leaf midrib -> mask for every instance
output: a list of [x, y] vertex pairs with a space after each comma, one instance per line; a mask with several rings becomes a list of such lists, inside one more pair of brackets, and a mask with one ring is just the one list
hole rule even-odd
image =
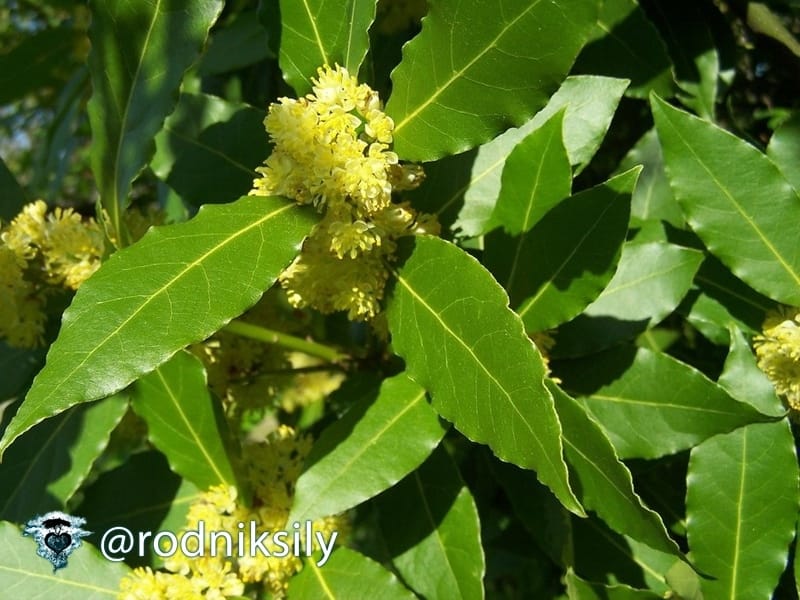
[[268, 213], [258, 220], [229, 236], [214, 246], [201, 256], [190, 263], [176, 275], [148, 297], [135, 311], [111, 332], [90, 351], [86, 355], [76, 367], [57, 384], [51, 388], [50, 392], [38, 401], [43, 404], [48, 400], [68, 381], [79, 371], [94, 354], [102, 348], [112, 339], [132, 320], [137, 316], [156, 298], [165, 292], [176, 282], [197, 266], [201, 265], [209, 257], [237, 238], [260, 226], [265, 222], [284, 211], [294, 208], [294, 204], [288, 204]]

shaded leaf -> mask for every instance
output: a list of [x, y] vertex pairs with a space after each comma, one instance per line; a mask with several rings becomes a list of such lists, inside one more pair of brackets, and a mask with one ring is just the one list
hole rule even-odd
[[784, 176], [792, 185], [796, 191], [800, 192], [800, 170], [796, 167], [800, 159], [800, 113], [796, 113], [780, 126], [774, 133], [767, 148], [767, 155], [776, 165]]
[[800, 218], [800, 197], [766, 156], [739, 138], [713, 125], [674, 108], [654, 96], [652, 108], [672, 188], [692, 228], [710, 250], [739, 277], [758, 291], [776, 300], [793, 305], [800, 305], [800, 247], [797, 236], [784, 225]]
[[287, 521], [307, 520], [339, 513], [352, 507], [392, 486], [419, 466], [439, 443], [446, 432], [436, 413], [427, 402], [425, 390], [401, 373], [384, 381], [376, 398], [369, 396], [362, 398], [343, 416], [325, 430], [316, 442], [306, 462], [305, 470], [298, 480], [292, 512]]
[[340, 65], [346, 68], [352, 76], [356, 76], [369, 47], [368, 30], [375, 17], [377, 0], [347, 0], [343, 3], [326, 0], [280, 0], [281, 32], [279, 61], [285, 80], [294, 88], [299, 97], [311, 91], [311, 77], [316, 76], [318, 67]]
[[583, 355], [607, 348], [627, 339], [632, 339], [652, 324], [658, 323], [676, 308], [691, 286], [693, 278], [703, 258], [701, 252], [662, 242], [626, 243], [623, 247], [617, 271], [599, 297], [579, 316], [559, 328], [555, 336], [557, 344], [553, 351], [553, 356], [565, 357]]
[[7, 222], [12, 220], [25, 204], [25, 198], [24, 193], [13, 174], [9, 170], [4, 161], [0, 157], [0, 194], [2, 194], [2, 201], [0, 201], [0, 219]]
[[521, 321], [508, 307], [507, 295], [476, 260], [452, 244], [436, 238], [417, 237], [410, 257], [396, 271], [396, 283], [388, 304], [387, 313], [394, 349], [406, 362], [408, 375], [430, 392], [434, 408], [469, 438], [489, 445], [499, 458], [536, 471], [540, 480], [551, 488], [568, 509], [578, 513], [582, 511], [569, 486], [566, 465], [563, 460], [559, 424], [550, 395], [543, 383], [545, 374], [541, 357], [523, 330]]
[[322, 598], [346, 598], [350, 600], [371, 600], [377, 597], [389, 600], [413, 600], [417, 597], [401, 585], [393, 574], [374, 561], [359, 553], [343, 546], [333, 553], [327, 563], [320, 567], [315, 562], [315, 557], [307, 561], [302, 571], [289, 581], [288, 596], [294, 600], [318, 600]]
[[586, 166], [598, 148], [610, 124], [618, 104], [628, 84], [627, 80], [595, 76], [571, 76], [566, 78], [544, 108], [518, 129], [512, 128], [480, 147], [471, 169], [471, 177], [464, 187], [449, 195], [445, 205], [452, 205], [464, 195], [464, 205], [454, 226], [463, 236], [470, 237], [484, 233], [498, 225], [491, 218], [501, 186], [501, 175], [506, 159], [517, 144], [561, 110], [565, 109], [562, 137], [571, 165], [579, 172]]
[[639, 170], [633, 170], [582, 192], [562, 202], [548, 213], [532, 230], [513, 239], [499, 232], [487, 236], [485, 256], [486, 263], [509, 293], [512, 305], [523, 321], [528, 332], [542, 331], [569, 320], [577, 315], [602, 292], [614, 274], [628, 227], [630, 196]]
[[0, 469], [0, 518], [22, 524], [34, 516], [52, 510], [65, 510], [67, 501], [72, 497], [89, 474], [95, 461], [107, 446], [111, 432], [119, 422], [127, 409], [129, 399], [123, 393], [99, 402], [74, 408], [26, 433], [5, 457]]
[[726, 391], [693, 368], [663, 353], [656, 353], [644, 348], [622, 347], [564, 364], [559, 373], [564, 378], [568, 389], [587, 397], [580, 402], [590, 415], [601, 425], [621, 458], [656, 458], [690, 448], [713, 435], [730, 431], [748, 423], [768, 420], [750, 405], [734, 400]]
[[687, 529], [692, 558], [696, 568], [712, 577], [701, 582], [705, 598], [748, 598], [769, 597], [785, 567], [797, 517], [798, 505], [798, 468], [793, 437], [787, 420], [772, 423], [752, 424], [705, 441], [692, 450], [687, 479]]
[[570, 600], [656, 600], [664, 597], [649, 590], [638, 590], [623, 584], [611, 586], [589, 582], [578, 577], [572, 569], [568, 569], [565, 579], [567, 590], [567, 595]]
[[[194, 484], [182, 479], [171, 471], [165, 457], [157, 451], [147, 451], [134, 454], [119, 466], [101, 474], [85, 491], [83, 502], [73, 512], [87, 519], [87, 527], [96, 533], [89, 540], [99, 540], [103, 532], [115, 526], [123, 526], [135, 533], [149, 531], [178, 531], [186, 526], [186, 518], [190, 504], [198, 499], [201, 492]], [[126, 563], [136, 566], [153, 564], [152, 546], [145, 545], [145, 555], [140, 557], [137, 552], [127, 556]]]
[[641, 164], [643, 168], [632, 196], [631, 213], [631, 226], [641, 226], [645, 221], [662, 220], [681, 228], [684, 224], [683, 214], [673, 195], [664, 169], [662, 153], [655, 129], [651, 129], [643, 136], [639, 140], [623, 159], [619, 168], [621, 172]]
[[528, 231], [553, 207], [571, 193], [572, 171], [562, 139], [564, 113], [563, 109], [527, 136], [514, 148], [507, 158], [502, 172], [500, 193], [493, 214], [493, 220], [504, 227], [505, 231], [512, 235], [517, 235]]
[[223, 442], [223, 436], [210, 392], [207, 386], [205, 369], [199, 359], [187, 352], [178, 352], [171, 359], [137, 381], [133, 389], [132, 408], [147, 424], [148, 436], [153, 445], [164, 453], [174, 471], [200, 488], [206, 488], [220, 484], [235, 485], [234, 469]]
[[120, 232], [120, 214], [127, 204], [131, 182], [148, 162], [154, 150], [153, 138], [160, 129], [165, 118], [174, 107], [183, 73], [196, 59], [223, 4], [220, 0], [159, 0], [132, 2], [121, 0], [92, 1], [92, 24], [89, 30], [92, 50], [88, 56], [93, 93], [87, 108], [92, 132], [91, 163], [103, 208], [108, 212], [112, 230]]
[[296, 254], [314, 219], [313, 214], [278, 198], [247, 196], [231, 204], [203, 207], [195, 218], [185, 223], [151, 229], [138, 243], [111, 256], [92, 277], [82, 285], [64, 316], [59, 337], [49, 350], [47, 364], [37, 376], [25, 400], [0, 441], [0, 451], [4, 451], [16, 437], [40, 421], [78, 403], [101, 398], [118, 391], [167, 360], [183, 346], [204, 339], [254, 304]]
[[571, 481], [585, 508], [592, 510], [612, 529], [642, 542], [659, 551], [680, 556], [677, 544], [670, 538], [659, 515], [645, 506], [634, 490], [632, 477], [628, 469], [619, 459], [612, 445], [597, 423], [592, 420], [577, 401], [570, 397], [553, 383], [548, 382], [563, 428], [565, 454], [570, 467]]
[[779, 417], [785, 414], [786, 410], [777, 396], [773, 385], [764, 372], [758, 368], [755, 357], [743, 333], [735, 327], [730, 327], [730, 350], [725, 362], [723, 371], [719, 378], [719, 385], [727, 390], [731, 396], [742, 402], [748, 403], [760, 412], [768, 416]]
[[[556, 5], [550, 2], [506, 3], [501, 7], [476, 1], [444, 0], [430, 5], [420, 33], [403, 47], [403, 60], [392, 73], [393, 91], [385, 110], [395, 123], [395, 149], [401, 158], [419, 161], [437, 159], [450, 154], [457, 154], [487, 141], [510, 126], [519, 126], [543, 106], [569, 70], [575, 57], [590, 33], [599, 3], [592, 0], [563, 0]], [[535, 38], [530, 37], [530, 31], [537, 31]]]
[[[406, 584], [426, 599], [475, 598], [483, 598], [484, 553], [481, 543], [479, 515], [470, 491], [464, 484], [452, 459], [443, 448], [439, 446], [420, 468], [377, 498], [381, 529], [394, 565]], [[408, 511], [408, 507], [415, 507], [414, 511]]]
[[209, 45], [200, 60], [198, 66], [198, 72], [201, 76], [219, 74], [239, 69], [258, 62], [267, 58], [276, 58], [270, 49], [270, 35], [266, 28], [262, 26], [255, 11], [243, 11], [235, 15], [233, 20], [223, 28], [218, 30], [211, 36]]
[[0, 522], [0, 589], [17, 597], [21, 591], [26, 599], [43, 598], [58, 598], [62, 600], [115, 600], [118, 596], [120, 579], [132, 571], [123, 563], [112, 562], [104, 558], [91, 544], [84, 540], [81, 546], [70, 555], [67, 567], [54, 574], [52, 564], [36, 554], [36, 542], [30, 537], [24, 537], [20, 529], [11, 523]]
[[156, 150], [151, 163], [154, 173], [180, 194], [182, 199], [196, 205], [228, 202], [248, 193], [257, 174], [255, 170], [269, 154], [268, 137], [263, 126], [264, 113], [244, 104], [235, 104], [210, 95], [183, 93], [174, 112], [167, 118], [161, 131], [156, 137]]
[[582, 51], [575, 63], [575, 72], [597, 74], [629, 79], [631, 83], [625, 95], [643, 99], [653, 89], [663, 96], [671, 95], [673, 88], [671, 71], [672, 65], [658, 31], [634, 0], [605, 0], [602, 5], [594, 38]]

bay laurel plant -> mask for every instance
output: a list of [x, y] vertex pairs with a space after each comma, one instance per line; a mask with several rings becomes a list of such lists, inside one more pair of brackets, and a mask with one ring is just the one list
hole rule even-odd
[[800, 574], [795, 538], [799, 499], [795, 425], [800, 399], [800, 130], [797, 90], [800, 9], [794, 0], [498, 0], [92, 0], [85, 2], [30, 0], [0, 7], [0, 520], [0, 599], [56, 597], [66, 600], [402, 598], [737, 599], [798, 598]]

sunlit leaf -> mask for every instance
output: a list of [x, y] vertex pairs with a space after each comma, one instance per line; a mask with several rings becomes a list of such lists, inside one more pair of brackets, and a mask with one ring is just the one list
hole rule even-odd
[[25, 400], [0, 441], [0, 451], [4, 451], [16, 437], [40, 421], [78, 403], [101, 398], [118, 391], [162, 363], [188, 344], [202, 340], [253, 305], [295, 255], [314, 221], [313, 214], [281, 199], [249, 196], [230, 204], [204, 207], [190, 222], [151, 229], [140, 242], [111, 256], [89, 280], [81, 286], [65, 315], [59, 337], [49, 350], [47, 364], [37, 376]]

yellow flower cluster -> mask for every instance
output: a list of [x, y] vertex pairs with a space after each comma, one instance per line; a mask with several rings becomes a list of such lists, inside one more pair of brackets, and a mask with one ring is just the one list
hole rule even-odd
[[754, 344], [759, 368], [764, 371], [774, 386], [777, 393], [783, 396], [792, 411], [800, 411], [800, 312], [796, 309], [784, 309], [769, 314], [764, 324], [762, 334], [754, 337]]
[[274, 151], [258, 171], [262, 175], [255, 180], [252, 195], [284, 195], [302, 204], [313, 204], [325, 215], [306, 242], [300, 255], [280, 278], [294, 306], [311, 306], [324, 313], [347, 310], [351, 320], [367, 320], [377, 315], [388, 275], [385, 261], [393, 259], [397, 237], [419, 233], [438, 234], [438, 223], [429, 215], [418, 215], [407, 203], [393, 204], [391, 192], [412, 189], [422, 181], [423, 175], [419, 166], [399, 164], [397, 155], [389, 149], [393, 139], [393, 122], [383, 111], [378, 94], [339, 66], [319, 68], [311, 94], [299, 99], [282, 98], [270, 108], [264, 124], [274, 145]]
[[[256, 532], [287, 530], [287, 521], [293, 501], [295, 484], [311, 446], [310, 437], [296, 434], [290, 427], [282, 426], [265, 442], [247, 444], [242, 451], [247, 476], [253, 492], [253, 500], [249, 507], [240, 501], [235, 487], [222, 485], [213, 487], [192, 504], [188, 513], [186, 530], [196, 530], [202, 520], [207, 536], [204, 547], [211, 545], [210, 531], [228, 531], [237, 545], [226, 558], [225, 539], [217, 538], [218, 550], [214, 558], [209, 554], [195, 559], [179, 553], [164, 561], [167, 572], [138, 568], [121, 580], [118, 600], [167, 600], [222, 599], [244, 595], [246, 584], [260, 585], [275, 598], [285, 597], [289, 579], [303, 567], [301, 559], [292, 555], [282, 558], [238, 551], [239, 535], [247, 549], [250, 545], [250, 528], [238, 528], [239, 523], [256, 522]], [[312, 528], [329, 539], [331, 532], [338, 531], [340, 540], [349, 525], [342, 516], [314, 520]], [[280, 550], [269, 541], [264, 544], [271, 553]]]
[[48, 215], [46, 203], [39, 200], [25, 206], [10, 224], [3, 228], [0, 236], [0, 308], [4, 317], [0, 322], [0, 337], [6, 338], [9, 344], [18, 347], [33, 347], [41, 343], [46, 319], [44, 309], [48, 292], [55, 286], [74, 290], [99, 268], [105, 247], [102, 231], [93, 219], [85, 220], [71, 209], [57, 208]]

